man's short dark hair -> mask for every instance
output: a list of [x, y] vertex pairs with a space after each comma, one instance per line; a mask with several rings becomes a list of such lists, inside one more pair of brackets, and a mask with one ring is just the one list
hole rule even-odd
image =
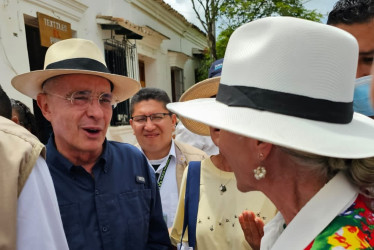
[[37, 126], [36, 119], [32, 112], [31, 111], [25, 104], [18, 100], [13, 99], [9, 100], [11, 101], [12, 110], [14, 110], [18, 115], [19, 124], [26, 128], [27, 129], [33, 134], [36, 136], [39, 136], [39, 132]]
[[134, 105], [142, 101], [153, 100], [163, 103], [163, 104], [166, 110], [166, 105], [171, 102], [171, 101], [167, 93], [163, 90], [156, 88], [141, 88], [132, 98], [130, 104], [130, 110], [132, 115], [134, 111]]
[[0, 85], [0, 116], [2, 116], [8, 119], [11, 119], [12, 117], [12, 109], [10, 100], [8, 96], [2, 88]]
[[360, 24], [369, 22], [370, 20], [374, 18], [374, 0], [340, 0], [334, 4], [333, 10], [329, 13], [328, 17], [327, 24], [331, 25], [344, 24], [350, 25], [353, 24]]

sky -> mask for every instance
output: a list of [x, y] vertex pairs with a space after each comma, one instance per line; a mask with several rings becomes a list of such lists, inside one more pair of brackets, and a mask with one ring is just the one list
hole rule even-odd
[[[173, 8], [181, 14], [190, 22], [194, 24], [201, 29], [202, 29], [202, 27], [199, 21], [197, 20], [196, 15], [192, 8], [191, 0], [162, 0], [167, 3]], [[326, 23], [327, 17], [328, 12], [332, 10], [334, 3], [338, 0], [303, 0], [306, 2], [304, 6], [308, 9], [312, 10], [316, 10], [322, 14], [325, 16], [322, 20], [323, 23]]]

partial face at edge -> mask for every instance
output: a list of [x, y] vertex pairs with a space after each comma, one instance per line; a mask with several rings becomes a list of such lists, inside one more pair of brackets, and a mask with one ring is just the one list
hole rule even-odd
[[371, 70], [371, 67], [373, 63], [374, 51], [374, 18], [372, 20], [366, 23], [353, 24], [349, 25], [345, 24], [339, 24], [335, 25], [336, 27], [344, 30], [350, 33], [357, 39], [359, 47], [359, 55], [357, 71], [356, 78], [358, 78], [369, 75]]

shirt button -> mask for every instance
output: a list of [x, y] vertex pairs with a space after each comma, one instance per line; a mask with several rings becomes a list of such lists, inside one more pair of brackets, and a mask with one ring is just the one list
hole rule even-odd
[[96, 196], [97, 195], [101, 194], [100, 193], [100, 192], [97, 188], [95, 191]]
[[103, 228], [102, 226], [102, 231], [105, 232], [109, 231], [108, 230], [108, 228], [104, 226]]

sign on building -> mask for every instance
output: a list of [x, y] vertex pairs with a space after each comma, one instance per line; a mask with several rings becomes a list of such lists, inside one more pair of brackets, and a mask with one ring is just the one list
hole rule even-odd
[[41, 45], [45, 47], [48, 47], [54, 43], [55, 43], [61, 40], [67, 39], [72, 37], [72, 35], [71, 24], [47, 15], [38, 12], [37, 14], [39, 26], [40, 34]]

